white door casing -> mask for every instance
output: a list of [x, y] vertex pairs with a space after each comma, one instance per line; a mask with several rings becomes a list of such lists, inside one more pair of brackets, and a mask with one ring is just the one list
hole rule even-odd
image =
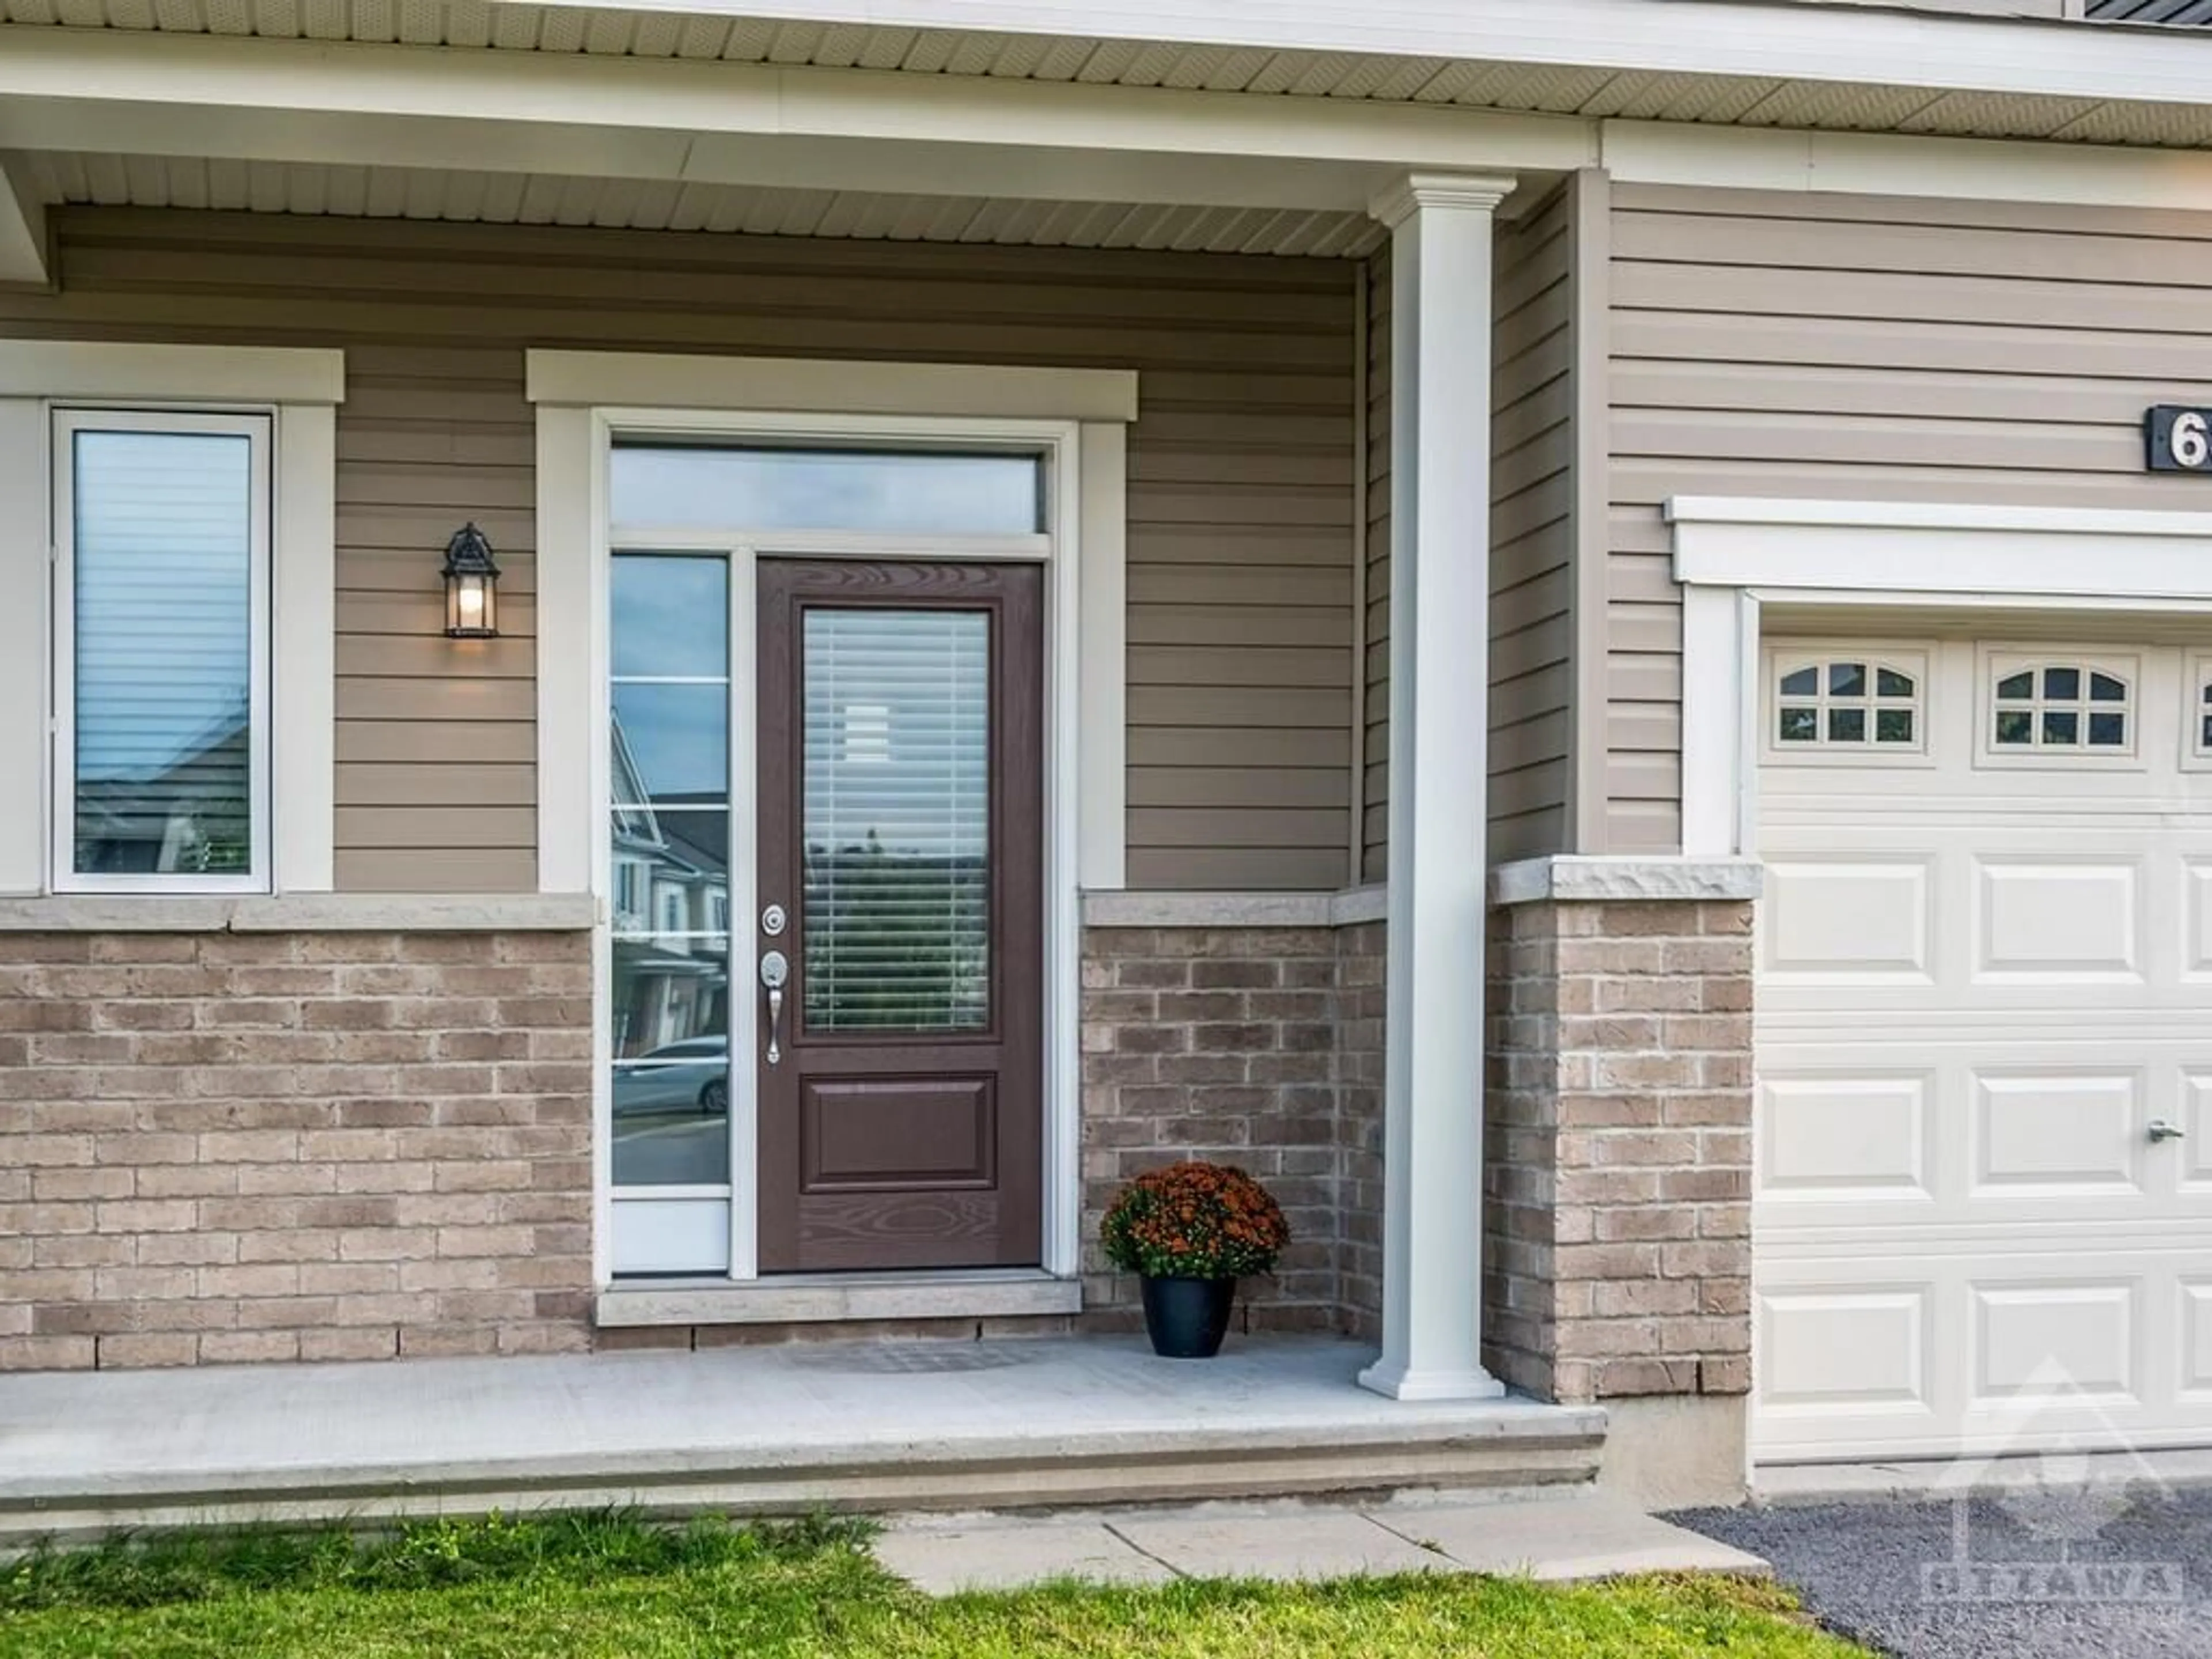
[[[605, 460], [615, 432], [810, 443], [1012, 447], [1045, 456], [1051, 479], [1048, 533], [1001, 550], [964, 537], [955, 550], [915, 538], [643, 532], [641, 545], [720, 549], [731, 557], [733, 650], [751, 640], [752, 558], [756, 553], [1032, 558], [1047, 565], [1047, 966], [1043, 1268], [1064, 1279], [1078, 1271], [1079, 1206], [1076, 1017], [1079, 890], [1118, 890], [1124, 878], [1123, 659], [1127, 426], [1137, 411], [1137, 377], [1133, 372], [532, 351], [529, 394], [538, 407], [538, 578], [540, 657], [586, 670], [538, 678], [539, 879], [545, 890], [592, 890], [604, 914], [595, 934], [595, 981], [608, 983], [607, 874], [608, 574], [612, 543]], [[732, 1180], [726, 1188], [615, 1190], [606, 1021], [595, 1017], [594, 1273], [602, 1286], [641, 1261], [702, 1263], [701, 1273], [755, 1279], [750, 1092], [732, 1095]], [[745, 791], [752, 773], [747, 721], [732, 720], [731, 908], [741, 931], [732, 955], [749, 964], [757, 954]], [[757, 997], [732, 998], [732, 1051], [753, 1051]], [[741, 684], [752, 670], [732, 659]]]

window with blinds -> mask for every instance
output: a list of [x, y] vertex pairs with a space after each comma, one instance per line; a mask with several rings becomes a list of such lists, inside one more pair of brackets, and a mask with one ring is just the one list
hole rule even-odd
[[987, 1029], [990, 1021], [990, 617], [976, 611], [811, 608], [803, 614], [802, 784], [804, 1018], [812, 1031], [958, 1031]]
[[56, 415], [58, 606], [58, 886], [251, 889], [266, 885], [267, 740], [265, 713], [270, 423], [266, 416], [65, 410]]

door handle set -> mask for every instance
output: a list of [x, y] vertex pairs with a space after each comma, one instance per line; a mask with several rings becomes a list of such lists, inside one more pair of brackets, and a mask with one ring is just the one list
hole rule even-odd
[[2148, 1138], [2154, 1144], [2185, 1138], [2185, 1130], [2177, 1124], [2161, 1119], [2151, 1121], [2148, 1126]]
[[765, 1060], [773, 1067], [781, 1062], [780, 1029], [785, 988], [788, 979], [789, 965], [787, 958], [781, 951], [770, 950], [761, 957], [759, 966], [760, 981], [767, 994], [769, 1027]]

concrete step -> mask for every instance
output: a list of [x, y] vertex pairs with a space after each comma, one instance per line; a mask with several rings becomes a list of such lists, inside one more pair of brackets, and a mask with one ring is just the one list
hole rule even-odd
[[136, 1528], [615, 1505], [665, 1514], [1012, 1509], [1309, 1494], [1584, 1485], [1594, 1480], [1605, 1431], [1602, 1410], [1529, 1401], [1392, 1402], [1357, 1389], [1352, 1379], [1368, 1351], [1333, 1339], [1249, 1340], [1211, 1362], [1160, 1361], [1134, 1340], [1080, 1338], [985, 1342], [830, 1343], [769, 1348], [0, 1377], [0, 1541]]

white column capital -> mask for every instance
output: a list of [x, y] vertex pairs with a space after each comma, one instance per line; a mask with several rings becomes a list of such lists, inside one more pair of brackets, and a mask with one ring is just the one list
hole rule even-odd
[[1510, 175], [1420, 172], [1408, 173], [1395, 179], [1370, 199], [1369, 215], [1393, 231], [1417, 212], [1460, 210], [1491, 214], [1516, 186], [1517, 179]]

